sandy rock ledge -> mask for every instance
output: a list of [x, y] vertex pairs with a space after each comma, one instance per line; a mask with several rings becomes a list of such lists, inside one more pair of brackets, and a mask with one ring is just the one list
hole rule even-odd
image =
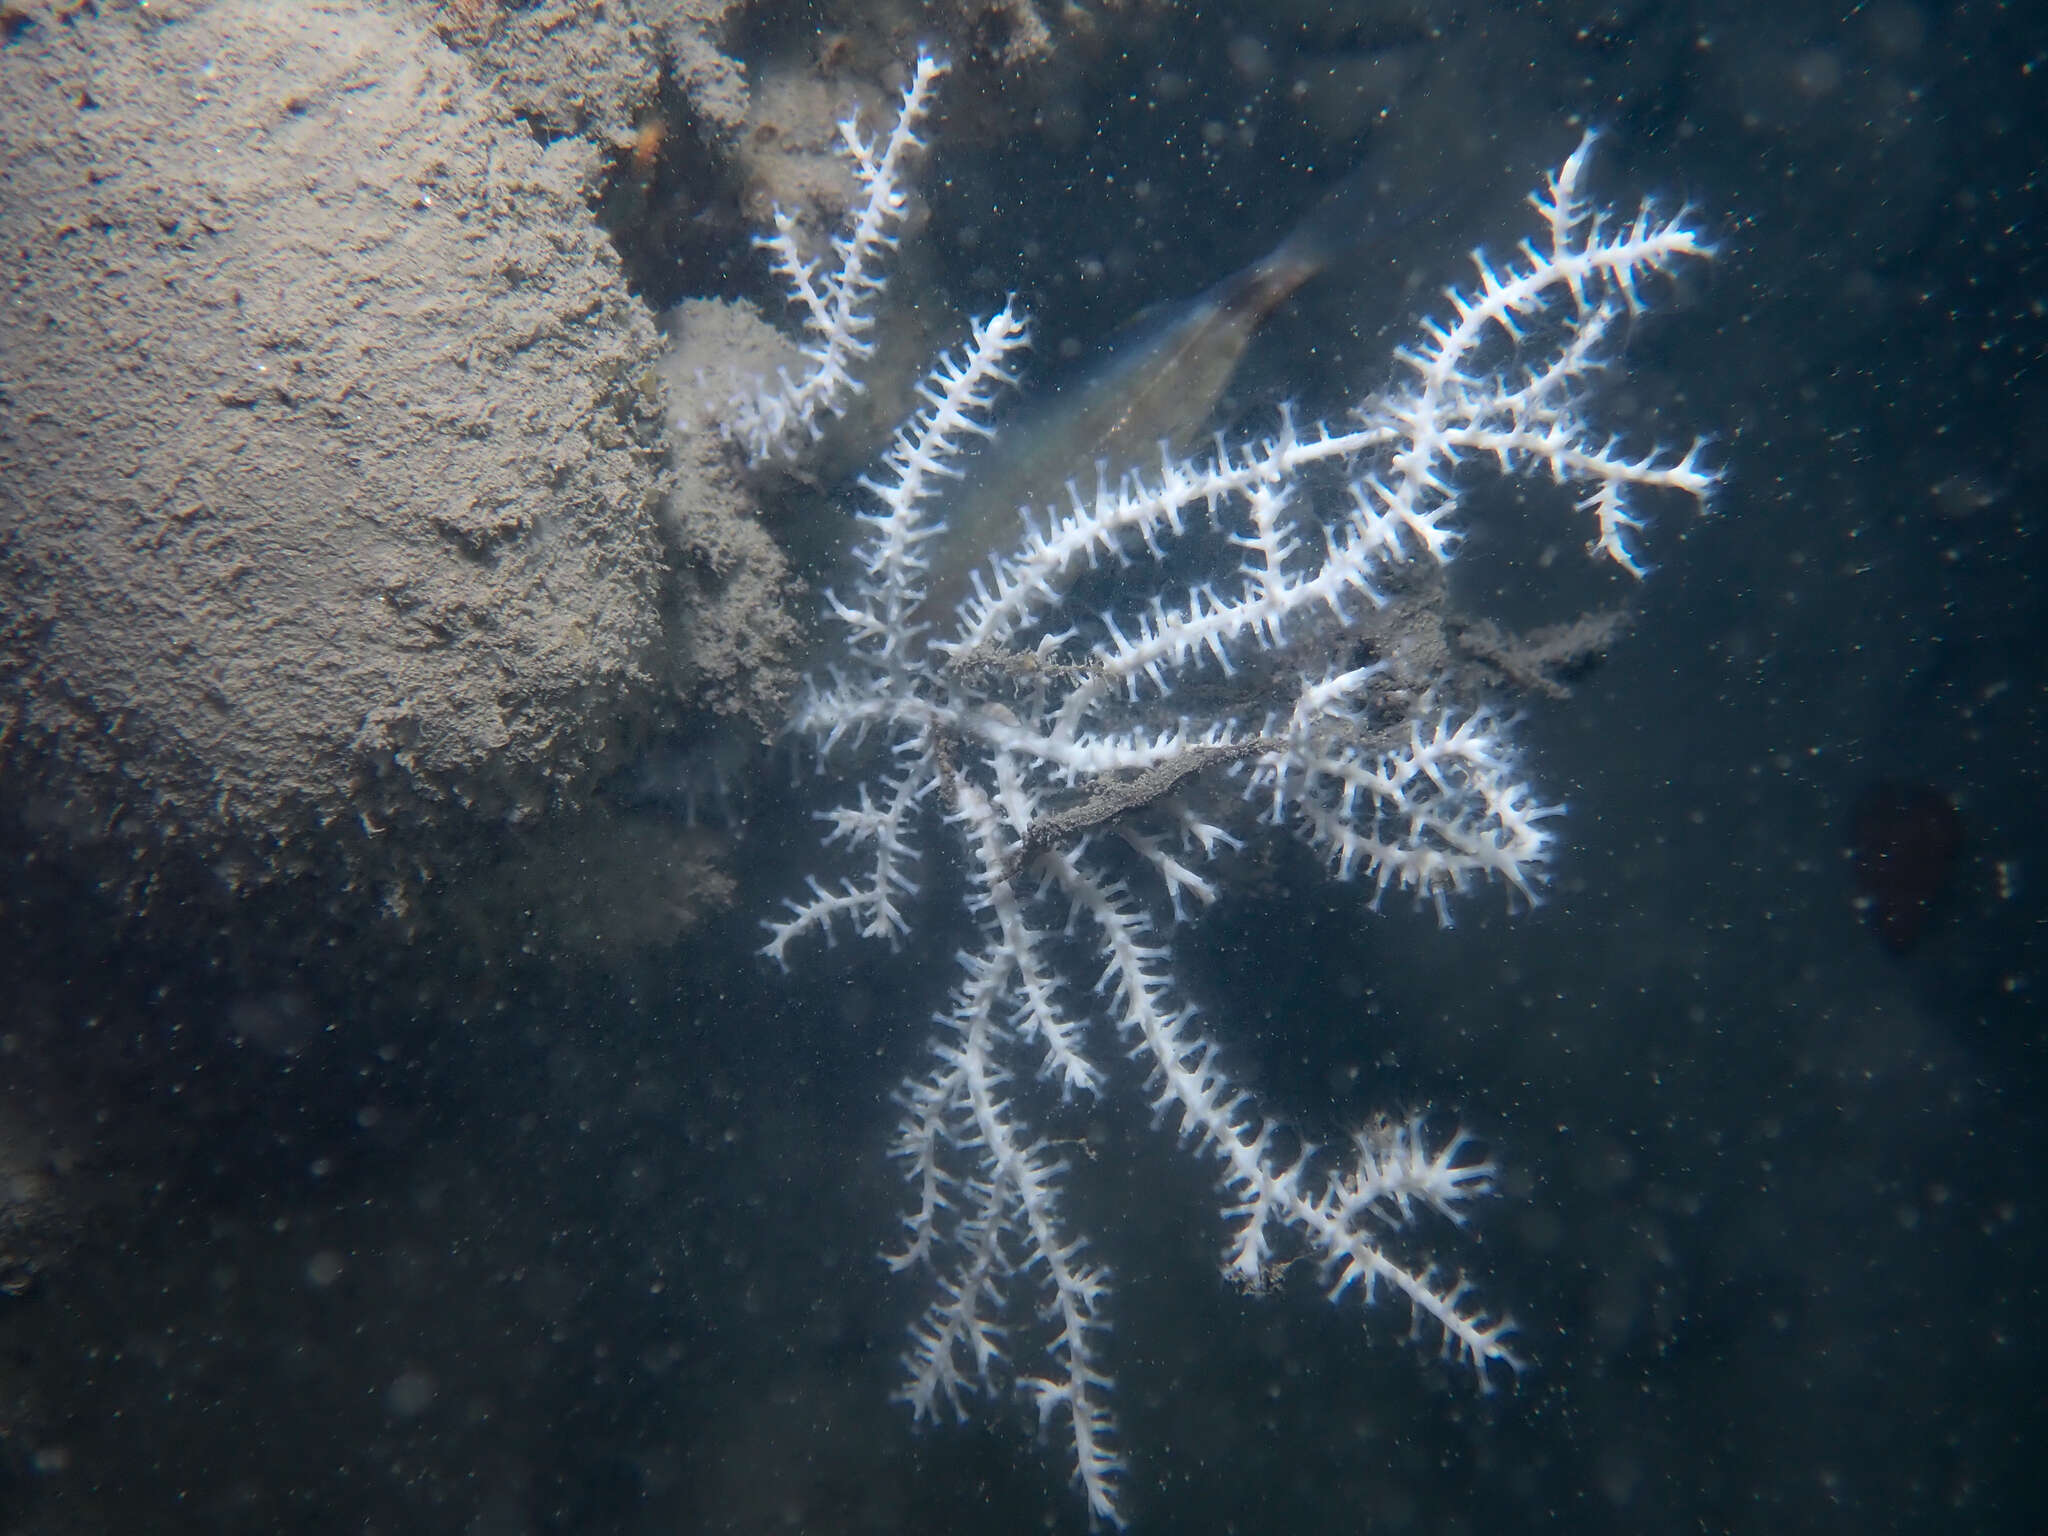
[[596, 152], [577, 137], [543, 146], [440, 40], [411, 21], [355, 0], [219, 0], [135, 8], [10, 5], [0, 55], [0, 780], [32, 836], [101, 851], [141, 901], [165, 852], [196, 854], [233, 888], [262, 883], [340, 855], [349, 879], [380, 883], [417, 851], [419, 833], [455, 811], [525, 824], [608, 768], [619, 752], [615, 724], [660, 672], [660, 390], [649, 369], [657, 338], [586, 203]]

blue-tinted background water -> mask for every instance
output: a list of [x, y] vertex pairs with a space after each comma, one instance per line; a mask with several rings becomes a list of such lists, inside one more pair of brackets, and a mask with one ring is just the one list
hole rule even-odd
[[[1358, 19], [1427, 54], [1448, 28], [1518, 96], [1481, 130], [1507, 167], [1485, 198], [1423, 197], [1442, 281], [1462, 280], [1461, 250], [1517, 237], [1515, 197], [1588, 118], [1609, 129], [1597, 189], [1696, 200], [1723, 256], [1632, 340], [1632, 360], [1682, 390], [1642, 431], [1714, 434], [1731, 478], [1710, 519], [1662, 511], [1634, 628], [1607, 661], [1520, 728], [1538, 783], [1572, 806], [1551, 898], [1529, 916], [1475, 898], [1450, 930], [1395, 901], [1378, 914], [1299, 855], [1182, 936], [1183, 976], [1251, 1079], [1323, 1135], [1401, 1103], [1453, 1106], [1496, 1147], [1509, 1188], [1458, 1250], [1523, 1325], [1534, 1370], [1492, 1398], [1402, 1343], [1404, 1318], [1325, 1305], [1307, 1273], [1262, 1298], [1223, 1285], [1208, 1173], [1150, 1130], [1134, 1083], [1093, 1112], [1075, 1214], [1118, 1274], [1113, 1355], [1141, 1531], [2031, 1530], [2040, 1528], [2043, 956], [2041, 499], [2048, 470], [2041, 219], [2047, 29], [2011, 7], [1791, 5], [1730, 19], [1718, 7], [1589, 7], [1575, 31], [1543, 9]], [[69, 1256], [0, 1306], [0, 1521], [8, 1531], [1078, 1531], [1082, 1507], [1018, 1402], [995, 1401], [975, 1424], [914, 1435], [892, 1393], [902, 1332], [925, 1298], [881, 1265], [903, 1196], [884, 1155], [896, 1088], [952, 978], [956, 892], [940, 869], [907, 954], [843, 944], [782, 977], [758, 959], [759, 919], [817, 865], [812, 791], [767, 774], [749, 802], [734, 907], [679, 949], [596, 965], [572, 955], [329, 940], [253, 913], [212, 934], [117, 920], [46, 855], [12, 855], [4, 1064], [16, 1092], [87, 1105], [93, 1139], [64, 1153], [78, 1231]], [[1136, 38], [1062, 134], [937, 148], [929, 201], [952, 298], [980, 312], [1014, 287], [1043, 315], [1046, 367], [1148, 304], [1193, 293], [1268, 248], [1340, 167], [1286, 109], [1295, 20], [1199, 10]], [[1310, 289], [1248, 359], [1242, 404], [1340, 401], [1333, 379], [1373, 380], [1432, 295]], [[1964, 840], [1923, 934], [1893, 954], [1859, 912], [1851, 843], [1911, 798], [1882, 786], [1922, 786], [1953, 804]], [[1479, 502], [1458, 583], [1474, 606], [1566, 616], [1591, 598], [1575, 542]], [[759, 24], [764, 48], [805, 24], [785, 14]], [[1147, 184], [1142, 227], [1119, 188]]]

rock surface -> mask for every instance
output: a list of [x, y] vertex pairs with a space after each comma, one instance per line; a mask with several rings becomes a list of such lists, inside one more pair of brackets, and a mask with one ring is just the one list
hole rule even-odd
[[541, 145], [460, 57], [412, 20], [358, 0], [216, 0], [131, 10], [10, 6], [0, 90], [0, 605], [0, 763], [22, 816], [43, 834], [110, 852], [142, 893], [160, 851], [196, 852], [231, 886], [259, 884], [341, 848], [349, 873], [377, 878], [381, 854], [454, 806], [523, 824], [611, 764], [620, 710], [652, 681], [661, 637], [657, 340], [586, 200], [597, 157], [579, 137]]

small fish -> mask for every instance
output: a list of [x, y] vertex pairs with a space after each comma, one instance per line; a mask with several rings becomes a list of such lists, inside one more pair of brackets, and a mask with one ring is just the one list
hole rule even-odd
[[1182, 454], [1206, 423], [1259, 327], [1290, 297], [1338, 256], [1414, 217], [1414, 209], [1388, 211], [1371, 161], [1348, 173], [1272, 252], [1202, 293], [1124, 328], [1125, 335], [1090, 374], [1030, 406], [1002, 426], [995, 440], [974, 462], [945, 514], [947, 533], [930, 555], [925, 611], [936, 618], [948, 615], [972, 594], [973, 573], [1014, 540], [1020, 508], [1064, 498], [1064, 484], [1079, 471], [1099, 464], [1112, 484], [1128, 470], [1157, 462], [1161, 445]]
[[665, 815], [692, 829], [701, 826], [737, 833], [744, 827], [749, 772], [755, 743], [749, 730], [715, 723], [690, 739], [666, 738], [651, 744], [610, 776], [601, 787], [606, 798], [625, 811]]

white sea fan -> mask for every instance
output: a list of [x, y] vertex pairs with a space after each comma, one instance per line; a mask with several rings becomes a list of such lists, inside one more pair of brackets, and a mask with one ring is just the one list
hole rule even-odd
[[[1496, 1171], [1463, 1134], [1410, 1115], [1318, 1149], [1274, 1120], [1224, 1070], [1224, 1053], [1175, 984], [1168, 922], [1219, 895], [1206, 864], [1255, 830], [1220, 824], [1234, 803], [1246, 822], [1294, 829], [1344, 878], [1409, 892], [1449, 920], [1451, 898], [1489, 881], [1532, 903], [1542, 882], [1556, 813], [1522, 779], [1496, 710], [1442, 687], [1393, 686], [1385, 664], [1337, 664], [1362, 616], [1457, 550], [1461, 488], [1475, 466], [1575, 488], [1595, 526], [1591, 552], [1639, 576], [1637, 496], [1664, 490], [1703, 504], [1715, 484], [1699, 447], [1629, 456], [1585, 416], [1596, 374], [1615, 375], [1614, 320], [1641, 307], [1649, 280], [1709, 252], [1685, 212], [1606, 219], [1584, 197], [1589, 137], [1532, 199], [1540, 229], [1506, 264], [1478, 259], [1475, 285], [1446, 294], [1450, 315], [1396, 355], [1400, 384], [1364, 397], [1341, 430], [1282, 416], [1271, 434], [1119, 476], [1027, 518], [957, 613], [929, 611], [925, 579], [964, 447], [985, 436], [1028, 329], [1013, 305], [975, 323], [959, 355], [940, 359], [865, 494], [851, 590], [827, 598], [843, 640], [793, 721], [825, 764], [860, 771], [851, 802], [822, 816], [855, 873], [790, 904], [764, 951], [785, 966], [799, 942], [838, 927], [898, 944], [913, 930], [914, 872], [936, 821], [953, 829], [979, 931], [921, 1073], [908, 1080], [895, 1151], [915, 1192], [895, 1267], [931, 1273], [935, 1295], [911, 1337], [903, 1396], [919, 1419], [964, 1403], [1006, 1372], [1067, 1435], [1092, 1518], [1120, 1523], [1121, 1457], [1103, 1362], [1109, 1278], [1065, 1220], [1060, 1193], [1071, 1170], [1010, 1088], [1027, 1070], [1084, 1099], [1106, 1091], [1109, 1042], [1141, 1064], [1153, 1112], [1219, 1165], [1228, 1274], [1258, 1288], [1284, 1260], [1312, 1255], [1336, 1295], [1392, 1296], [1483, 1384], [1519, 1366], [1508, 1321], [1483, 1307], [1462, 1277], [1402, 1256], [1394, 1244], [1428, 1216], [1459, 1226]], [[860, 225], [837, 245], [842, 270], [821, 283], [782, 233], [779, 261], [812, 319], [821, 376], [840, 367], [830, 318], [877, 284]], [[1165, 563], [1199, 531], [1214, 528], [1240, 553], [1234, 571], [1170, 590]], [[779, 410], [808, 425], [806, 380], [742, 411], [734, 432], [758, 452], [786, 434], [756, 428]], [[1047, 1347], [1037, 1372], [1009, 1364], [1017, 1291], [1033, 1292]], [[1105, 562], [1126, 568], [1108, 612], [1080, 612], [1075, 590]], [[893, 151], [863, 151], [871, 204], [901, 206]], [[921, 58], [902, 121], [921, 116], [939, 67]], [[1158, 913], [1133, 882], [1156, 877]]]

